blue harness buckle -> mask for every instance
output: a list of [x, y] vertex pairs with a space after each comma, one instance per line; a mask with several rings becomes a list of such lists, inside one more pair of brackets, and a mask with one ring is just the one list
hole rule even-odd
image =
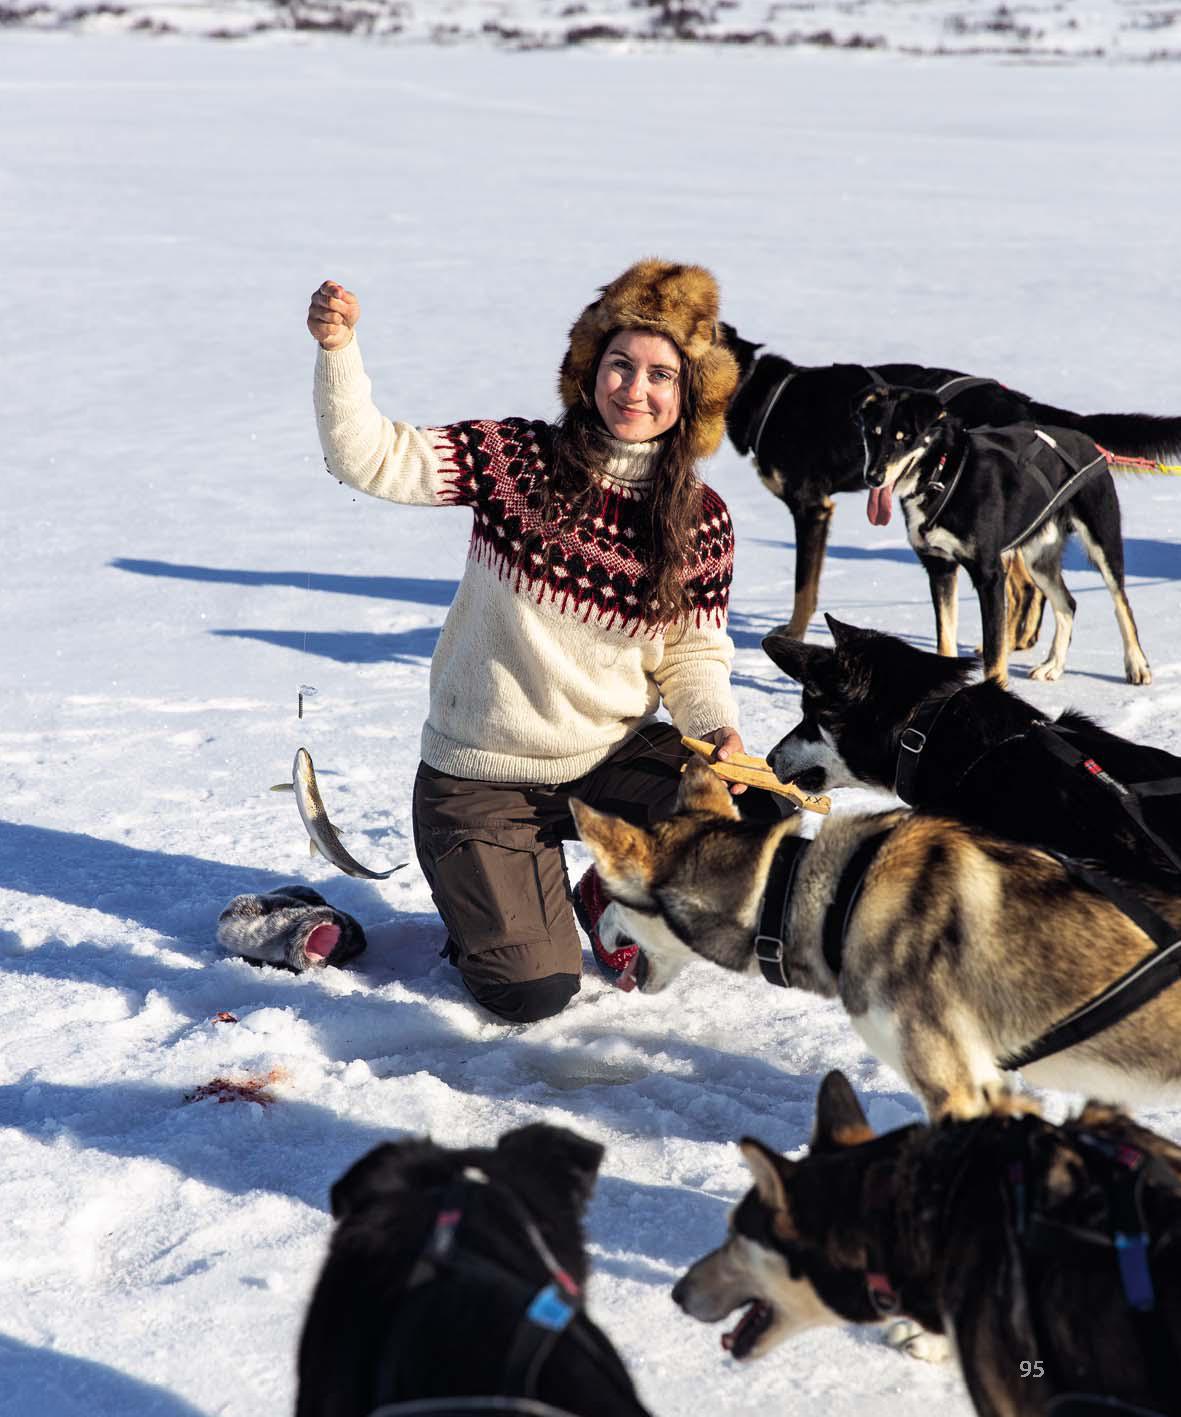
[[562, 1332], [570, 1322], [574, 1315], [574, 1309], [559, 1293], [556, 1284], [551, 1283], [539, 1291], [532, 1300], [526, 1313], [527, 1320], [540, 1327], [556, 1333]]
[[1132, 1234], [1117, 1232], [1114, 1239], [1121, 1280], [1127, 1302], [1131, 1308], [1140, 1312], [1150, 1312], [1155, 1306], [1155, 1295], [1148, 1260], [1148, 1238], [1144, 1233]]

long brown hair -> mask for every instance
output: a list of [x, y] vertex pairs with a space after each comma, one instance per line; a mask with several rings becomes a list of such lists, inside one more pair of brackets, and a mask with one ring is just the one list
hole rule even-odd
[[[696, 555], [694, 540], [700, 519], [703, 491], [691, 453], [689, 432], [696, 412], [696, 396], [689, 362], [682, 353], [678, 375], [680, 406], [678, 422], [660, 438], [660, 450], [653, 459], [653, 487], [645, 503], [647, 514], [647, 545], [636, 549], [648, 568], [656, 608], [650, 616], [662, 624], [671, 624], [685, 618], [693, 607], [685, 576]], [[551, 471], [543, 492], [541, 511], [543, 530], [535, 540], [548, 543], [603, 498], [604, 492], [594, 475], [603, 469], [613, 442], [599, 415], [593, 392], [600, 361], [618, 329], [606, 334], [579, 388], [580, 398], [557, 422]]]

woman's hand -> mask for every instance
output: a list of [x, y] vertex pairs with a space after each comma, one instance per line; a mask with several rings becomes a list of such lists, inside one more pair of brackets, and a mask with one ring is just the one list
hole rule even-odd
[[324, 351], [333, 351], [345, 348], [353, 338], [353, 328], [361, 315], [356, 295], [334, 282], [325, 280], [311, 298], [307, 319], [308, 329]]
[[[703, 735], [703, 741], [713, 743], [716, 749], [711, 760], [724, 761], [733, 754], [745, 752], [743, 742], [737, 729], [729, 726], [724, 726]], [[733, 795], [739, 795], [746, 791], [746, 785], [739, 783], [728, 784]]]

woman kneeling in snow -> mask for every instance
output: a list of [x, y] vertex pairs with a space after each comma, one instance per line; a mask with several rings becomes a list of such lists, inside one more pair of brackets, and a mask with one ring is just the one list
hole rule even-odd
[[[648, 260], [627, 269], [576, 319], [559, 375], [564, 415], [557, 424], [512, 417], [423, 429], [384, 418], [374, 404], [354, 333], [360, 310], [356, 296], [328, 280], [312, 296], [307, 325], [319, 344], [314, 401], [326, 466], [341, 482], [370, 495], [406, 504], [468, 506], [475, 515], [466, 568], [434, 653], [413, 810], [417, 855], [449, 935], [449, 955], [476, 1001], [509, 1022], [533, 1021], [558, 1013], [579, 988], [581, 957], [561, 843], [576, 836], [568, 805], [571, 796], [644, 824], [671, 811], [686, 751], [680, 733], [714, 742], [719, 759], [743, 750], [729, 678], [733, 649], [726, 627], [734, 543], [726, 505], [696, 477], [695, 462], [717, 450], [738, 367], [717, 336], [718, 290], [705, 269]], [[606, 903], [593, 868], [574, 890], [574, 903], [599, 961], [610, 974], [622, 971], [635, 947], [604, 951], [594, 926]], [[747, 814], [769, 818], [788, 808], [781, 799], [753, 790], [744, 801]], [[655, 720], [662, 700], [676, 727]]]

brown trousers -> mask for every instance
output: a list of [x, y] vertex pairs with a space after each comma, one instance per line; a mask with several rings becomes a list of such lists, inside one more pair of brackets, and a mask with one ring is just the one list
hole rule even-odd
[[[579, 989], [582, 950], [573, 915], [562, 842], [577, 838], [568, 800], [572, 797], [641, 825], [669, 814], [674, 806], [682, 765], [689, 755], [673, 726], [661, 723], [639, 729], [602, 764], [576, 781], [553, 785], [499, 783], [457, 778], [420, 763], [414, 787], [413, 818], [417, 855], [449, 937], [448, 952], [476, 1000], [508, 1021], [528, 1022], [557, 1013]], [[785, 800], [755, 790], [736, 798], [744, 815], [771, 820], [787, 809]]]

